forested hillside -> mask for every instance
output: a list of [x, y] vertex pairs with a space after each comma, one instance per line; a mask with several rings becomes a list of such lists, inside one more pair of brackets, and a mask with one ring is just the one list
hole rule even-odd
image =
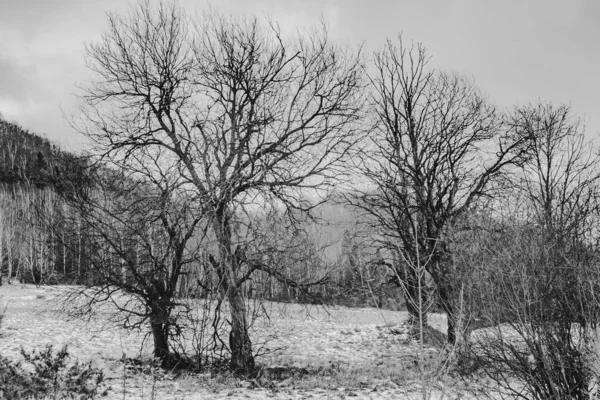
[[26, 130], [17, 124], [6, 121], [0, 116], [0, 184], [31, 184], [41, 188], [55, 183], [61, 169], [61, 159], [70, 156], [48, 140]]
[[68, 225], [64, 216], [72, 211], [59, 199], [58, 191], [65, 189], [64, 183], [77, 181], [78, 168], [79, 162], [75, 156], [62, 150], [48, 140], [24, 129], [17, 124], [0, 119], [0, 263], [2, 274], [10, 282], [16, 278], [27, 282], [46, 283], [65, 281], [76, 281], [85, 268], [77, 249], [82, 249], [84, 245], [81, 226]]
[[[9, 283], [15, 280], [40, 284], [73, 283], [89, 283], [93, 278], [91, 265], [94, 261], [94, 252], [98, 251], [98, 244], [85, 221], [68, 201], [69, 193], [84, 190], [88, 184], [84, 158], [64, 151], [48, 140], [13, 123], [0, 119], [0, 264], [3, 278]], [[246, 295], [289, 301], [331, 302], [354, 305], [368, 304], [394, 308], [400, 307], [401, 293], [387, 286], [388, 270], [371, 262], [375, 255], [363, 245], [364, 239], [358, 231], [357, 214], [339, 204], [325, 203], [313, 211], [319, 222], [307, 222], [305, 228], [312, 238], [312, 244], [306, 239], [300, 251], [305, 254], [287, 254], [285, 272], [292, 282], [305, 280], [312, 273], [326, 278], [321, 284], [303, 292], [293, 285], [286, 285], [268, 275], [258, 273], [253, 282], [243, 285]], [[186, 266], [188, 271], [180, 284], [180, 291], [202, 292], [196, 284], [209, 276], [200, 258]], [[316, 254], [307, 265], [309, 251]]]

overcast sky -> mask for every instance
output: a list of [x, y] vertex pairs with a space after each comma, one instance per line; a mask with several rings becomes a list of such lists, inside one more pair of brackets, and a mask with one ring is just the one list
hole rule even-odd
[[[353, 44], [363, 43], [369, 52], [382, 46], [386, 37], [395, 38], [401, 31], [405, 40], [423, 42], [432, 57], [432, 65], [474, 77], [479, 87], [499, 106], [506, 107], [539, 99], [571, 103], [575, 112], [586, 119], [589, 134], [600, 135], [600, 0], [409, 0], [213, 0], [212, 6], [226, 12], [268, 14], [283, 26], [304, 25], [316, 22], [322, 17], [329, 23], [331, 33], [336, 39]], [[1, 0], [0, 13], [0, 111], [5, 118], [74, 150], [82, 141], [63, 121], [63, 112], [73, 113], [75, 84], [86, 79], [87, 72], [84, 63], [84, 44], [98, 40], [106, 25], [106, 11], [126, 11], [128, 2], [119, 0]], [[199, 0], [180, 0], [181, 4], [192, 12], [210, 3]]]

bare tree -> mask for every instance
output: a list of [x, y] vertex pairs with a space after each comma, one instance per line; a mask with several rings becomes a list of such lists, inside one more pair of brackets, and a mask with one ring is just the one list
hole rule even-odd
[[599, 286], [597, 234], [598, 230], [598, 186], [599, 172], [595, 144], [587, 141], [581, 121], [572, 114], [570, 107], [540, 101], [528, 105], [516, 107], [508, 119], [511, 128], [519, 135], [530, 137], [529, 157], [515, 173], [509, 212], [495, 208], [495, 221], [487, 222], [487, 227], [471, 237], [471, 259], [464, 257], [466, 248], [458, 247], [460, 263], [471, 264], [477, 271], [478, 277], [474, 281], [474, 298], [485, 329], [473, 334], [474, 355], [491, 377], [504, 391], [522, 398], [589, 398], [590, 385], [599, 375], [594, 369], [597, 358], [596, 330], [600, 315], [597, 296]]
[[255, 369], [245, 305], [240, 286], [247, 279], [243, 237], [238, 231], [240, 215], [248, 215], [251, 209], [269, 203], [285, 208], [307, 211], [314, 205], [307, 193], [317, 198], [342, 178], [345, 172], [338, 167], [354, 140], [353, 122], [359, 118], [362, 67], [359, 55], [329, 43], [325, 28], [287, 39], [282, 36], [277, 25], [250, 17], [236, 18], [222, 16], [215, 12], [206, 13], [196, 22], [193, 31], [183, 11], [174, 5], [160, 4], [155, 8], [144, 2], [126, 16], [110, 15], [108, 29], [100, 42], [87, 48], [87, 61], [96, 78], [83, 95], [82, 129], [107, 157], [126, 159], [134, 155], [140, 159], [171, 166], [178, 171], [173, 177], [194, 192], [201, 216], [206, 217], [218, 245], [211, 258], [213, 267], [220, 279], [220, 293], [230, 304], [231, 316], [230, 348], [232, 369], [247, 374]]
[[509, 119], [510, 127], [520, 134], [531, 138], [530, 158], [520, 170], [519, 189], [528, 200], [526, 206], [531, 209], [538, 222], [551, 235], [557, 237], [564, 236], [579, 237], [590, 232], [591, 217], [597, 204], [596, 200], [600, 171], [596, 147], [586, 139], [582, 121], [573, 114], [570, 107], [563, 104], [557, 105], [547, 102], [540, 101], [524, 106], [516, 107]]
[[4, 203], [4, 217], [3, 215], [4, 223], [3, 228], [4, 232], [3, 237], [4, 235], [7, 263], [7, 281], [9, 284], [12, 282], [14, 270], [14, 256], [16, 244], [17, 226], [15, 215], [16, 214], [14, 204], [9, 200], [6, 191], [3, 197], [5, 198]]
[[[490, 194], [493, 184], [507, 166], [519, 160], [525, 149], [523, 138], [507, 133], [503, 126], [502, 117], [480, 92], [472, 81], [461, 76], [428, 69], [427, 65], [429, 58], [425, 49], [421, 44], [406, 48], [400, 36], [398, 45], [388, 40], [383, 51], [375, 53], [375, 71], [371, 76], [371, 109], [375, 119], [368, 143], [359, 151], [357, 168], [366, 180], [349, 198], [350, 202], [369, 215], [377, 232], [379, 246], [410, 261], [410, 265], [425, 269], [435, 283], [440, 305], [448, 316], [448, 343], [455, 343], [455, 301], [457, 297], [454, 277], [456, 272], [450, 256], [451, 249], [445, 237], [448, 226], [477, 202], [483, 196]], [[407, 304], [418, 304], [422, 301], [416, 298], [420, 271], [397, 262], [393, 267], [405, 283], [407, 290]], [[428, 321], [413, 306], [408, 309], [416, 320]]]
[[516, 223], [513, 219], [499, 229], [479, 235], [478, 257], [484, 260], [485, 266], [474, 286], [477, 293], [478, 307], [484, 320], [484, 328], [473, 331], [471, 335], [471, 353], [474, 366], [480, 367], [508, 398], [538, 399], [559, 398], [586, 399], [590, 396], [591, 383], [598, 380], [596, 330], [600, 315], [597, 294], [600, 287], [600, 277], [598, 273], [598, 249], [576, 242], [550, 239], [543, 228], [527, 222]]
[[75, 190], [62, 192], [63, 197], [73, 209], [72, 218], [81, 221], [86, 227], [87, 250], [82, 256], [89, 269], [85, 285], [68, 292], [66, 296], [67, 311], [71, 315], [90, 318], [95, 314], [97, 307], [101, 307], [107, 303], [115, 307], [111, 313], [111, 320], [129, 329], [143, 327], [149, 325], [154, 344], [154, 356], [162, 361], [163, 366], [172, 366], [182, 360], [172, 350], [170, 339], [180, 331], [178, 317], [174, 314], [178, 306], [184, 306], [177, 299], [178, 285], [187, 265], [198, 259], [197, 248], [193, 244], [197, 226], [201, 219], [194, 215], [193, 204], [179, 188], [161, 179], [143, 180], [133, 175], [107, 168], [106, 164], [100, 164], [101, 168], [96, 168], [90, 173], [93, 179]]

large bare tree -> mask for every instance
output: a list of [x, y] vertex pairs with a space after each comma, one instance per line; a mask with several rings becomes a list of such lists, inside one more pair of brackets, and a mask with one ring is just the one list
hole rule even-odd
[[65, 293], [67, 313], [78, 317], [89, 318], [94, 316], [98, 308], [107, 306], [111, 321], [129, 329], [149, 327], [154, 347], [154, 357], [160, 360], [163, 366], [171, 367], [182, 361], [174, 351], [171, 340], [180, 330], [180, 322], [176, 314], [184, 305], [178, 298], [179, 282], [186, 272], [186, 266], [198, 260], [196, 235], [196, 228], [202, 218], [193, 209], [194, 202], [177, 186], [162, 177], [148, 176], [144, 179], [130, 170], [116, 169], [103, 162], [88, 169], [88, 179], [60, 192], [62, 197], [71, 208], [72, 212], [67, 222], [75, 219], [85, 225], [87, 249], [81, 256], [88, 267], [86, 283]]
[[383, 50], [374, 54], [374, 71], [371, 75], [371, 111], [374, 121], [369, 140], [357, 155], [357, 167], [365, 180], [349, 200], [369, 215], [377, 234], [378, 245], [397, 255], [393, 267], [406, 290], [407, 305], [413, 317], [427, 322], [426, 311], [415, 306], [426, 304], [428, 299], [418, 299], [428, 290], [423, 290], [424, 281], [429, 277], [435, 282], [440, 305], [448, 316], [448, 342], [455, 343], [455, 267], [450, 258], [451, 249], [446, 239], [448, 227], [472, 207], [478, 199], [490, 193], [494, 182], [501, 174], [504, 168], [520, 159], [525, 148], [523, 137], [514, 136], [504, 129], [502, 116], [470, 80], [454, 73], [448, 73], [428, 68], [429, 57], [423, 45], [405, 46], [400, 36], [398, 43], [388, 41]]
[[459, 262], [471, 265], [479, 275], [472, 286], [475, 303], [485, 325], [493, 327], [478, 332], [472, 336], [473, 355], [489, 376], [502, 390], [517, 397], [530, 399], [565, 398], [582, 399], [589, 398], [597, 380], [595, 341], [600, 312], [597, 296], [600, 284], [598, 265], [598, 183], [599, 175], [596, 145], [587, 141], [581, 120], [574, 115], [569, 106], [540, 101], [514, 108], [508, 120], [513, 130], [531, 138], [528, 160], [515, 173], [510, 207], [495, 209], [495, 220], [470, 238], [471, 249], [464, 245]]
[[143, 2], [125, 16], [110, 14], [108, 28], [101, 41], [87, 48], [87, 62], [95, 77], [82, 97], [84, 105], [78, 125], [104, 155], [114, 160], [136, 156], [139, 160], [174, 167], [178, 172], [171, 176], [194, 194], [199, 210], [218, 244], [209, 259], [220, 279], [220, 293], [229, 303], [231, 315], [230, 347], [232, 369], [242, 373], [252, 373], [254, 362], [245, 305], [240, 287], [248, 277], [248, 257], [244, 256], [244, 235], [239, 233], [240, 217], [265, 204], [305, 211], [345, 174], [340, 165], [354, 139], [354, 125], [361, 110], [362, 65], [359, 53], [331, 44], [325, 27], [285, 38], [275, 23], [250, 17], [228, 17], [213, 11], [204, 14], [192, 23], [177, 5], [161, 4], [155, 7]]
[[538, 101], [527, 105], [515, 107], [509, 119], [510, 127], [520, 134], [531, 138], [530, 157], [520, 170], [519, 189], [526, 200], [525, 204], [533, 213], [534, 218], [550, 234], [555, 237], [565, 237], [581, 239], [589, 234], [593, 216], [597, 205], [597, 193], [600, 176], [599, 163], [596, 146], [586, 138], [583, 122], [573, 114], [570, 106], [563, 104], [556, 105], [549, 102]]

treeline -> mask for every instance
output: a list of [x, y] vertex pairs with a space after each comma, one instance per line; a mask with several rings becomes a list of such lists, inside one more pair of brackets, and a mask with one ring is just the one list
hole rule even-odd
[[23, 281], [36, 283], [49, 282], [77, 281], [76, 275], [86, 270], [81, 258], [74, 249], [83, 247], [83, 231], [81, 226], [67, 226], [65, 217], [70, 211], [57, 193], [60, 188], [64, 177], [74, 177], [73, 170], [77, 164], [75, 156], [64, 151], [48, 140], [21, 128], [18, 124], [8, 122], [0, 118], [0, 270], [10, 283], [15, 278]]
[[[64, 151], [50, 141], [22, 128], [17, 124], [0, 119], [0, 270], [7, 283], [15, 281], [39, 284], [81, 284], [93, 282], [95, 269], [91, 264], [99, 247], [93, 232], [68, 200], [76, 192], [81, 193], [92, 190], [91, 185], [96, 178], [88, 176], [92, 168], [86, 169], [86, 159]], [[387, 279], [385, 271], [371, 266], [366, 261], [367, 254], [359, 254], [356, 233], [355, 215], [338, 205], [321, 206], [321, 216], [335, 221], [326, 228], [328, 232], [321, 247], [307, 240], [301, 245], [303, 251], [315, 253], [311, 267], [327, 272], [326, 282], [305, 292], [292, 285], [283, 283], [267, 274], [259, 275], [242, 287], [246, 298], [259, 297], [274, 300], [304, 302], [324, 302], [354, 305], [374, 305], [378, 303], [397, 308], [402, 304], [401, 296], [381, 284]], [[179, 293], [194, 296], [206, 296], [206, 278], [210, 273], [199, 257], [188, 265], [178, 288]], [[305, 281], [308, 275], [306, 261], [301, 255], [288, 254], [279, 262], [286, 265], [287, 275], [298, 278], [289, 281]], [[376, 293], [381, 293], [375, 302], [372, 293], [365, 290], [367, 280]], [[118, 259], [107, 261], [106, 268], [112, 268], [120, 263]], [[322, 228], [311, 226], [312, 231]]]

